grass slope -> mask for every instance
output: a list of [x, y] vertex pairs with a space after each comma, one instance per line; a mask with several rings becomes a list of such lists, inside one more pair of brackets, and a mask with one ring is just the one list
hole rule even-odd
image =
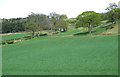
[[[113, 34], [118, 34], [118, 24], [120, 24], [120, 22], [116, 22], [118, 23], [112, 25], [112, 23], [107, 21], [108, 20], [104, 21], [101, 21], [101, 24], [97, 27], [93, 28], [93, 33], [91, 34], [110, 34], [115, 35]], [[110, 29], [110, 27], [114, 26], [113, 27], [115, 28]], [[107, 30], [106, 31], [106, 29], [107, 29]]]
[[63, 36], [70, 35], [74, 35], [74, 34], [83, 32], [83, 28], [77, 29], [76, 30], [74, 26], [69, 26], [66, 32], [61, 32], [57, 34], [51, 35], [54, 36]]
[[[96, 35], [103, 34], [117, 34], [118, 32], [118, 21], [117, 23], [112, 25], [112, 23], [107, 21], [106, 19], [105, 21], [101, 21], [101, 24], [99, 26], [95, 27], [92, 28], [92, 33], [93, 35], [96, 34], [94, 35], [98, 34]], [[58, 34], [53, 35], [56, 36], [62, 36], [71, 35], [78, 36], [81, 35], [79, 36], [84, 35], [88, 35], [89, 34], [87, 26], [86, 28], [81, 27], [77, 29], [74, 28], [74, 26], [69, 26], [67, 31], [66, 32], [62, 32]], [[111, 26], [115, 27], [112, 29], [110, 29]], [[108, 28], [108, 30], [105, 29]]]
[[113, 29], [110, 29], [102, 32], [102, 34], [118, 34], [118, 24], [115, 24]]
[[[2, 41], [13, 39], [18, 38], [23, 38], [25, 36], [32, 36], [32, 33], [21, 33], [19, 34], [14, 34], [6, 35], [2, 35]], [[48, 32], [42, 32], [42, 34], [46, 33]]]
[[25, 36], [31, 36], [33, 34], [24, 33], [20, 33], [22, 34], [14, 34], [6, 35], [2, 35], [2, 40], [5, 41], [3, 40], [8, 40], [17, 38], [21, 38]]
[[42, 37], [36, 38], [29, 40], [25, 41], [10, 45], [5, 45], [1, 46], [3, 47], [3, 75], [35, 75], [39, 74], [43, 75], [45, 74], [52, 75], [56, 74], [57, 75], [81, 75], [114, 75], [118, 74], [118, 46], [117, 48], [118, 44], [117, 37], [119, 37], [115, 35], [112, 35], [108, 36], [97, 36], [91, 37], [87, 36], [77, 37], [79, 36], [69, 37]]

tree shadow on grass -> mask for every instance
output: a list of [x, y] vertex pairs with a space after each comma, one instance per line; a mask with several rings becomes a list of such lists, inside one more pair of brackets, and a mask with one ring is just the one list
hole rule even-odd
[[[81, 32], [83, 33], [79, 33], [73, 34], [74, 36], [85, 35], [89, 34], [89, 32]], [[92, 33], [96, 32], [97, 31], [92, 31]]]
[[75, 36], [82, 35], [86, 35], [90, 32], [82, 32], [84, 33], [80, 33], [72, 34]]
[[[114, 25], [110, 24], [109, 25], [101, 27], [98, 29], [94, 31], [92, 31], [92, 34], [97, 34], [105, 30], [110, 28], [110, 27]], [[89, 34], [89, 32], [81, 32], [83, 33], [79, 33], [73, 34], [74, 36], [85, 35]]]
[[101, 27], [102, 28], [108, 28], [114, 25], [110, 24], [109, 25]]

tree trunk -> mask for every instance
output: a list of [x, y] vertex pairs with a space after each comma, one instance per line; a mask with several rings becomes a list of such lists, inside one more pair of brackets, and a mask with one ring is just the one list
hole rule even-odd
[[40, 37], [42, 33], [40, 30]]
[[37, 37], [39, 37], [39, 31], [37, 34]]
[[33, 30], [32, 36], [35, 36], [35, 32]]
[[91, 36], [91, 26], [90, 23], [88, 29], [89, 27], [89, 33]]

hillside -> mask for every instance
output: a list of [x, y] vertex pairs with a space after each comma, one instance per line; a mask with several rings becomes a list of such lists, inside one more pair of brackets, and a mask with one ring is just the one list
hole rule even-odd
[[101, 34], [118, 34], [118, 25], [117, 24], [113, 26], [115, 27], [112, 29], [107, 30], [102, 32]]
[[[93, 27], [92, 32], [93, 35], [113, 35], [116, 34], [114, 35], [118, 34], [118, 21], [117, 23], [112, 25], [113, 24], [109, 22], [108, 23], [106, 19], [105, 21], [101, 21], [101, 24], [99, 26], [95, 27]], [[81, 27], [77, 29], [73, 26], [69, 26], [67, 31], [66, 32], [62, 32], [58, 34], [52, 35], [55, 36], [78, 36], [85, 35], [89, 35], [88, 30], [88, 28], [86, 27]], [[112, 28], [111, 29], [111, 27], [112, 27]]]
[[[111, 23], [106, 23], [106, 21], [102, 21], [102, 23], [97, 27], [93, 27], [93, 28], [92, 32], [93, 36], [90, 36], [88, 32], [88, 28], [84, 28], [82, 27], [77, 29], [73, 26], [69, 26], [67, 31], [65, 32], [61, 32], [57, 34], [37, 37], [19, 42], [11, 44], [8, 44], [2, 45], [3, 53], [3, 74], [6, 75], [34, 75], [83, 75], [99, 75], [108, 75], [112, 74], [113, 75], [117, 75], [118, 73], [118, 66], [117, 68], [118, 60], [118, 36], [113, 34], [117, 32], [118, 27], [116, 23], [112, 29], [107, 29], [106, 31], [106, 28], [111, 27]], [[30, 35], [30, 34], [25, 34], [3, 35], [3, 40], [13, 39], [16, 38], [22, 38], [22, 37]], [[105, 34], [109, 34], [110, 31], [112, 35], [103, 35]], [[96, 35], [100, 35], [101, 36], [96, 36]]]

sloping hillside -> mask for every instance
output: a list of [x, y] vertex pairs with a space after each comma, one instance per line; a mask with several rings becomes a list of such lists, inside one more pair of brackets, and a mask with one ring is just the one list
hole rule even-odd
[[102, 32], [102, 34], [118, 34], [118, 24], [113, 25], [114, 28], [110, 29], [107, 30]]

